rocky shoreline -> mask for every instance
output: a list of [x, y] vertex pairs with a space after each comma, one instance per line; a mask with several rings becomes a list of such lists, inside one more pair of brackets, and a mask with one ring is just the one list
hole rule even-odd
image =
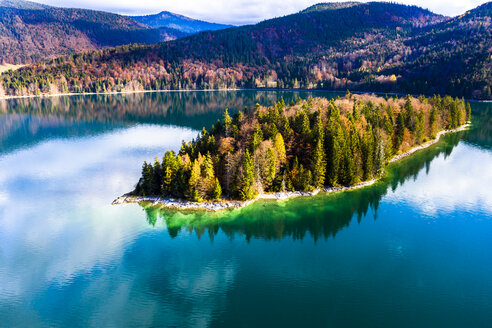
[[[285, 200], [297, 197], [313, 196], [319, 194], [320, 192], [329, 193], [353, 190], [363, 188], [371, 185], [377, 182], [377, 178], [372, 180], [365, 181], [350, 187], [334, 187], [319, 189], [309, 192], [302, 192], [298, 191], [292, 192], [286, 192], [264, 193], [252, 200], [245, 201], [231, 200], [212, 201], [198, 202], [154, 196], [134, 196], [126, 194], [115, 199], [112, 203], [114, 205], [129, 203], [148, 203], [154, 206], [162, 206], [168, 208], [182, 210], [199, 210], [218, 211], [245, 207], [253, 203], [258, 200]], [[438, 142], [441, 136], [448, 133], [464, 131], [470, 126], [470, 122], [467, 123], [458, 128], [450, 130], [444, 130], [437, 133], [436, 138], [394, 157], [389, 160], [389, 163], [393, 163], [418, 151], [426, 148]]]
[[418, 146], [413, 148], [410, 150], [406, 152], [399, 155], [395, 156], [389, 160], [389, 163], [393, 163], [418, 151], [427, 148], [432, 145], [438, 142], [439, 141], [441, 136], [446, 134], [448, 133], [452, 133], [466, 130], [471, 124], [470, 122], [466, 122], [465, 124], [455, 129], [448, 130], [444, 130], [440, 131], [436, 134], [436, 138]]
[[311, 192], [302, 192], [298, 191], [292, 192], [285, 192], [265, 193], [260, 195], [255, 199], [246, 201], [230, 200], [214, 201], [216, 202], [206, 201], [201, 203], [169, 198], [154, 196], [140, 196], [124, 195], [114, 200], [112, 204], [115, 205], [129, 203], [148, 203], [154, 206], [160, 206], [182, 210], [198, 210], [219, 211], [229, 209], [246, 207], [247, 206], [258, 200], [286, 200], [297, 197], [313, 196], [318, 194], [321, 192], [328, 193], [352, 190], [362, 188], [373, 184], [378, 180], [374, 180], [366, 181], [350, 187], [337, 187], [318, 189]]

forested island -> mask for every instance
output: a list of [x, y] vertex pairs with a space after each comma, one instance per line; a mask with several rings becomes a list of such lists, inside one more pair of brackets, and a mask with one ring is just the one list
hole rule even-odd
[[436, 138], [440, 131], [456, 129], [470, 120], [471, 112], [470, 105], [462, 99], [436, 96], [429, 98], [424, 97], [384, 98], [371, 95], [357, 95], [347, 92], [346, 97], [333, 100], [318, 98], [300, 99], [287, 105], [281, 100], [270, 107], [257, 106], [232, 115], [226, 110], [222, 118], [208, 131], [204, 128], [197, 138], [189, 142], [184, 142], [178, 154], [168, 150], [160, 161], [156, 156], [155, 163], [143, 163], [141, 177], [134, 191], [123, 197], [132, 196], [127, 201], [134, 201], [154, 199], [171, 199], [198, 202], [249, 201], [267, 193], [312, 192], [330, 188], [350, 187], [376, 179], [384, 173], [385, 167], [390, 160]]

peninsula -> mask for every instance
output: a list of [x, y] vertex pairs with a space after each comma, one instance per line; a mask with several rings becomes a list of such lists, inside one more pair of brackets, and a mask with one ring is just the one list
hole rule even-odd
[[302, 100], [286, 105], [282, 99], [269, 108], [260, 106], [230, 115], [226, 109], [223, 117], [208, 131], [204, 128], [194, 141], [184, 142], [178, 154], [168, 150], [161, 161], [156, 157], [154, 164], [143, 163], [142, 176], [133, 191], [117, 199], [114, 203], [137, 202], [150, 202], [164, 206], [183, 209], [202, 209], [215, 210], [245, 206], [257, 199], [283, 199], [298, 196], [313, 195], [321, 191], [330, 192], [357, 188], [373, 184], [384, 172], [387, 164], [428, 146], [437, 141], [439, 136], [448, 131], [460, 130], [470, 120], [471, 112], [470, 105], [463, 100], [437, 96], [430, 98], [408, 96], [402, 99], [377, 97], [373, 95], [357, 95], [347, 92], [346, 97], [333, 100], [322, 98]]

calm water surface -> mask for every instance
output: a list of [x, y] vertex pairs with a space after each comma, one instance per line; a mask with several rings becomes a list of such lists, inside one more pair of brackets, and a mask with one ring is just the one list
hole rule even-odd
[[[309, 97], [309, 92], [184, 92], [21, 100], [0, 102], [0, 327], [110, 327], [133, 326], [224, 327], [492, 327], [492, 103], [473, 103], [473, 127], [469, 131], [446, 136], [436, 145], [390, 167], [387, 176], [373, 187], [334, 195], [289, 200], [285, 202], [263, 201], [244, 209], [223, 213], [179, 213], [134, 205], [111, 206], [112, 199], [132, 189], [140, 174], [141, 164], [170, 149], [178, 150], [182, 140], [194, 138], [203, 125], [210, 126], [222, 115], [224, 108], [235, 110], [258, 103], [271, 104], [282, 96], [288, 101], [296, 97]], [[337, 96], [329, 93], [313, 93], [327, 97]]]

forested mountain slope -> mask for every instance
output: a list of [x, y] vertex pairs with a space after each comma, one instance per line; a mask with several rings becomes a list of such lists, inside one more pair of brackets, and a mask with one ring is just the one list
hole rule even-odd
[[153, 43], [165, 40], [160, 30], [149, 28], [127, 17], [104, 12], [80, 9], [53, 8], [37, 9], [23, 9], [0, 7], [0, 59], [0, 63], [21, 64], [35, 62], [43, 59], [56, 57], [82, 51], [94, 50], [104, 47], [111, 47], [131, 43]]
[[31, 63], [83, 51], [87, 51], [133, 43], [148, 44], [172, 40], [189, 35], [189, 33], [167, 26], [151, 27], [138, 22], [130, 17], [99, 11], [80, 9], [60, 8], [52, 7], [28, 1], [18, 0], [0, 0], [0, 63], [17, 64]]
[[0, 7], [8, 8], [25, 9], [45, 9], [51, 7], [46, 5], [34, 2], [22, 0], [0, 0]]
[[152, 89], [200, 89], [234, 87], [261, 87], [340, 89], [427, 94], [439, 93], [478, 98], [490, 98], [492, 42], [490, 20], [491, 2], [453, 19], [437, 15], [418, 7], [395, 4], [372, 2], [366, 3], [324, 4], [313, 6], [299, 13], [262, 22], [258, 24], [210, 32], [204, 32], [171, 42], [149, 46], [135, 45], [80, 54], [35, 65], [2, 75], [5, 93], [14, 95], [44, 93], [55, 90], [77, 92], [95, 92]]

